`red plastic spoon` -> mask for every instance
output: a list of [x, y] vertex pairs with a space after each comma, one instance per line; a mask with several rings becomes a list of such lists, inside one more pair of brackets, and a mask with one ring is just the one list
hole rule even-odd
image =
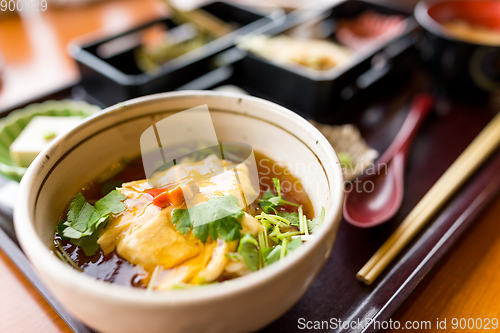
[[350, 223], [356, 226], [365, 228], [377, 226], [392, 218], [400, 208], [404, 193], [404, 176], [406, 160], [411, 143], [420, 126], [434, 105], [435, 99], [429, 94], [420, 94], [413, 99], [411, 109], [401, 129], [388, 149], [376, 163], [371, 172], [367, 172], [363, 177], [357, 180], [346, 194], [344, 205], [344, 217]]

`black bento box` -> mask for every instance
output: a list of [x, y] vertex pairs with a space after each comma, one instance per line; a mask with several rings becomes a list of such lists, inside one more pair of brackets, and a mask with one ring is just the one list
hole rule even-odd
[[[81, 82], [86, 92], [104, 106], [108, 106], [128, 99], [149, 94], [173, 90], [213, 69], [213, 58], [218, 54], [234, 46], [238, 37], [247, 33], [261, 29], [267, 30], [270, 26], [279, 25], [284, 16], [282, 10], [275, 10], [269, 13], [265, 13], [248, 7], [222, 2], [212, 2], [200, 8], [224, 21], [240, 27], [225, 36], [214, 40], [194, 50], [167, 62], [153, 72], [144, 72], [137, 66], [134, 55], [135, 50], [140, 46], [140, 31], [161, 23], [169, 29], [180, 27], [169, 18], [164, 18], [147, 23], [117, 35], [92, 42], [85, 45], [71, 44], [68, 51], [77, 62], [81, 75]], [[101, 51], [103, 46], [113, 44], [131, 44], [109, 56], [103, 56]]]
[[408, 62], [408, 52], [416, 53], [413, 47], [418, 25], [410, 13], [403, 10], [358, 0], [348, 0], [320, 10], [299, 10], [288, 15], [285, 23], [281, 25], [268, 30], [265, 34], [271, 36], [276, 36], [309, 21], [319, 22], [329, 25], [332, 29], [328, 39], [336, 41], [334, 36], [335, 26], [339, 19], [346, 19], [355, 17], [364, 11], [369, 10], [388, 15], [402, 15], [406, 24], [403, 32], [392, 39], [380, 44], [361, 54], [354, 54], [345, 66], [334, 68], [326, 73], [310, 71], [292, 66], [278, 64], [246, 51], [239, 61], [233, 63], [234, 71], [237, 85], [249, 93], [275, 102], [291, 109], [306, 117], [335, 123], [339, 108], [343, 105], [352, 105], [353, 100], [366, 97], [362, 93], [389, 74], [394, 72], [403, 73], [406, 66], [402, 62]]

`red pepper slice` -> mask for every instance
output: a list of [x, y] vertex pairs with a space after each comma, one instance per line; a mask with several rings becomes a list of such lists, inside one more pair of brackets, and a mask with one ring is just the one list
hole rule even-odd
[[171, 203], [169, 199], [168, 191], [167, 193], [166, 191], [154, 197], [153, 202], [154, 205], [160, 207], [160, 208], [164, 208], [170, 205]]
[[173, 189], [169, 190], [165, 189], [153, 189], [147, 190], [147, 193], [153, 196], [153, 204], [161, 208], [164, 208], [170, 205], [175, 205], [173, 206], [181, 205], [184, 201], [184, 197], [182, 189], [179, 185]]
[[149, 195], [150, 194], [153, 198], [166, 191], [166, 189], [156, 189], [152, 188], [154, 189], [150, 189], [146, 191]]

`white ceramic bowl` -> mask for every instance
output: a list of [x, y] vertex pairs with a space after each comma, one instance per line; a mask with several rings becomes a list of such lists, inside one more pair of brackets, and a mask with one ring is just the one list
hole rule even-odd
[[[81, 125], [57, 140], [33, 162], [22, 180], [14, 215], [16, 232], [24, 251], [53, 295], [78, 319], [101, 332], [125, 333], [130, 332], [246, 332], [258, 330], [279, 317], [298, 301], [316, 277], [330, 253], [341, 217], [343, 201], [343, 179], [340, 164], [330, 144], [312, 125], [296, 114], [273, 103], [256, 98], [217, 92], [195, 92], [166, 93], [143, 97], [115, 105], [89, 118]], [[94, 179], [113, 163], [124, 157], [134, 156], [140, 153], [139, 139], [142, 132], [154, 123], [173, 113], [204, 104], [208, 104], [219, 141], [245, 142], [278, 162], [310, 166], [294, 170], [294, 174], [301, 180], [312, 202], [317, 215], [323, 206], [326, 210], [325, 221], [313, 238], [281, 261], [249, 275], [223, 283], [187, 290], [147, 293], [143, 290], [102, 282], [72, 269], [51, 253], [55, 224], [68, 203], [83, 185]]]

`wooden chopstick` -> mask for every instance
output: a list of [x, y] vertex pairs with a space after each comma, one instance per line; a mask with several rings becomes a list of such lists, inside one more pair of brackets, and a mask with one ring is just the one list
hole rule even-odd
[[[390, 249], [399, 238], [404, 230], [418, 217], [440, 192], [443, 186], [449, 183], [455, 172], [461, 165], [462, 167], [469, 156], [468, 151], [477, 151], [481, 143], [478, 139], [479, 135], [458, 158], [453, 165], [449, 168], [429, 191], [414, 208], [391, 236], [357, 274], [358, 279], [363, 280], [364, 278], [386, 252]], [[493, 127], [488, 127], [483, 130], [480, 135], [489, 132]]]
[[494, 118], [483, 130], [449, 168], [415, 207], [395, 231], [389, 238], [360, 270], [356, 275], [358, 279], [368, 285], [370, 285], [437, 212], [465, 182], [485, 161], [500, 145], [500, 112]]

